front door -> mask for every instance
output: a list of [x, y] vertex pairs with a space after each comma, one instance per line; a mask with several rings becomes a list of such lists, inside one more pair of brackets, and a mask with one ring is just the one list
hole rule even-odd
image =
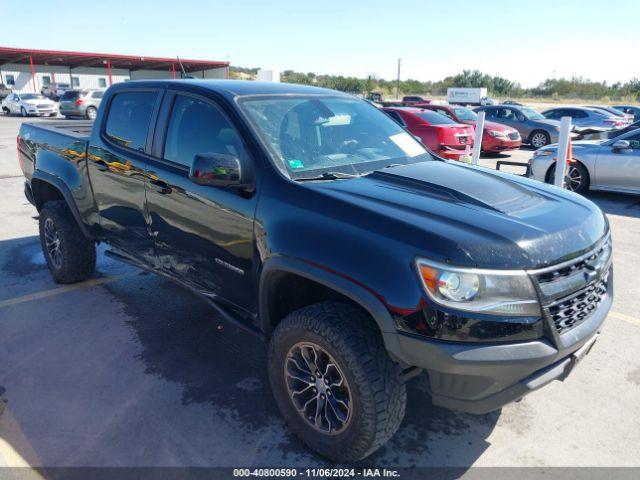
[[[600, 187], [618, 189], [633, 192], [640, 192], [640, 133], [636, 133], [629, 135], [625, 135], [621, 138], [615, 139], [611, 144], [602, 146], [596, 160], [596, 184]], [[630, 143], [631, 149], [619, 150], [613, 149], [612, 144], [621, 139], [627, 140]]]
[[101, 227], [108, 242], [129, 255], [146, 263], [155, 261], [153, 242], [149, 236], [145, 213], [145, 167], [150, 146], [150, 126], [159, 107], [160, 90], [125, 90], [114, 95], [109, 102], [104, 130], [100, 134], [100, 138], [92, 142], [88, 152], [87, 165], [96, 203], [99, 211]]
[[[160, 265], [170, 274], [216, 298], [250, 311], [254, 308], [254, 256], [253, 223], [257, 197], [244, 191], [200, 185], [191, 182], [187, 176], [195, 154], [214, 153], [230, 154], [239, 158], [244, 168], [253, 164], [238, 133], [221, 109], [209, 99], [200, 96], [168, 93], [164, 103], [155, 138], [154, 152], [159, 158], [148, 163], [147, 204], [151, 233], [154, 238]], [[158, 135], [161, 128], [165, 135]]]

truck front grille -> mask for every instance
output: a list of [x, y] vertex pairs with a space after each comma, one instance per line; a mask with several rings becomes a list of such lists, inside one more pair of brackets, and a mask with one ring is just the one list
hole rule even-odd
[[559, 301], [549, 307], [549, 313], [552, 319], [557, 332], [561, 334], [577, 325], [581, 323], [593, 313], [594, 313], [606, 294], [608, 283], [608, 274], [602, 279], [592, 283], [582, 290], [568, 298]]
[[534, 272], [534, 277], [541, 292], [543, 307], [550, 317], [557, 332], [561, 334], [580, 324], [595, 312], [607, 293], [610, 274], [611, 256], [611, 241], [609, 237], [592, 251], [576, 259], [559, 265]]

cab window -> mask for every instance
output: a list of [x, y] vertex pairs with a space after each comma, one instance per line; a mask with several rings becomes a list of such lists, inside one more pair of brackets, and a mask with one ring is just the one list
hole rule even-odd
[[165, 142], [164, 159], [188, 167], [192, 165], [195, 155], [205, 153], [216, 153], [232, 155], [242, 160], [248, 156], [239, 135], [220, 110], [211, 103], [187, 95], [178, 95], [175, 100], [170, 119]]
[[146, 144], [151, 119], [158, 94], [154, 91], [140, 91], [138, 92], [124, 92], [115, 94], [109, 109], [105, 131], [106, 138], [123, 147], [144, 152]]

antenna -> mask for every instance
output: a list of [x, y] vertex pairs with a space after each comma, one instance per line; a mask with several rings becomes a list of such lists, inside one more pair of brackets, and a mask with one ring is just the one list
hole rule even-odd
[[178, 56], [176, 57], [180, 66], [181, 71], [184, 79], [194, 79], [195, 77], [187, 74], [181, 61], [179, 57]]

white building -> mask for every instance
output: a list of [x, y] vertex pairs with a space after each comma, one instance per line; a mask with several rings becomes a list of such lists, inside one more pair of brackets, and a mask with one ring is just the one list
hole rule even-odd
[[[127, 55], [24, 49], [0, 47], [0, 83], [17, 92], [41, 92], [43, 88], [53, 84], [68, 84], [75, 88], [106, 88], [113, 83], [139, 79], [182, 78], [180, 63], [174, 58], [148, 57]], [[201, 60], [179, 59], [186, 73], [197, 78], [229, 78], [229, 62]]]

